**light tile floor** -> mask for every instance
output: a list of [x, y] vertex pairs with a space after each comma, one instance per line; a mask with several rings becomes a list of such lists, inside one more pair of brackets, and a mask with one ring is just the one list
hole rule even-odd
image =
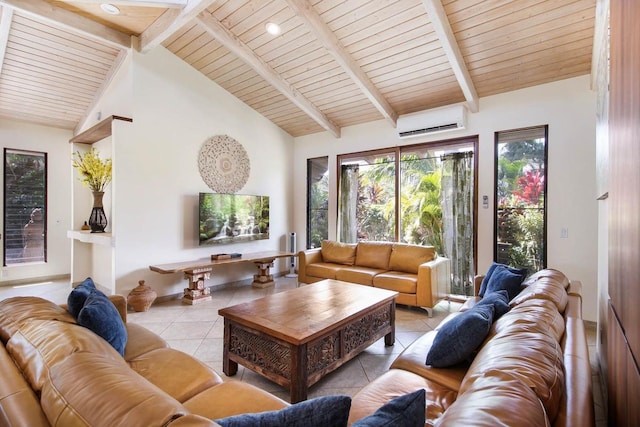
[[[212, 301], [194, 305], [184, 305], [179, 298], [157, 301], [148, 312], [128, 312], [128, 321], [140, 324], [160, 335], [173, 347], [192, 355], [210, 366], [226, 380], [238, 380], [253, 384], [289, 402], [289, 391], [240, 366], [235, 376], [227, 377], [222, 371], [223, 320], [217, 313], [218, 309], [296, 287], [296, 278], [279, 277], [274, 288], [254, 289], [246, 282], [219, 287], [212, 291]], [[398, 306], [396, 313], [396, 342], [394, 346], [386, 347], [382, 338], [355, 358], [311, 387], [309, 391], [309, 398], [331, 394], [342, 394], [353, 395], [365, 385], [389, 369], [391, 363], [403, 349], [419, 336], [435, 327], [450, 313], [459, 310], [460, 303], [442, 301], [434, 309], [431, 319], [424, 310]], [[0, 287], [0, 300], [13, 296], [24, 295], [41, 296], [57, 303], [64, 303], [71, 288], [68, 280]], [[592, 369], [596, 422], [597, 426], [606, 426], [606, 406], [600, 384], [600, 372], [595, 353], [595, 327], [588, 327], [587, 333]]]

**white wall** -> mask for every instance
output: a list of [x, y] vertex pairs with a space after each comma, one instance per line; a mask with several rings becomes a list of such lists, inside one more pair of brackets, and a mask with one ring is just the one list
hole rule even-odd
[[[596, 321], [597, 265], [597, 214], [595, 164], [595, 120], [596, 94], [589, 89], [588, 75], [480, 99], [480, 112], [469, 115], [467, 129], [427, 137], [399, 140], [395, 130], [385, 120], [344, 128], [340, 139], [334, 138], [326, 132], [296, 138], [293, 165], [294, 198], [299, 201], [294, 207], [294, 229], [298, 236], [298, 247], [306, 247], [306, 159], [329, 155], [330, 182], [329, 211], [330, 221], [329, 237], [334, 238], [336, 234], [336, 156], [340, 154], [475, 135], [479, 135], [478, 172], [478, 192], [480, 201], [483, 195], [489, 196], [489, 209], [478, 208], [478, 272], [483, 274], [490, 265], [493, 255], [494, 133], [498, 131], [545, 124], [549, 124], [548, 169], [548, 266], [563, 271], [569, 278], [583, 282], [583, 315], [586, 320]], [[569, 233], [568, 239], [560, 239], [560, 229], [567, 226]]]
[[[71, 215], [70, 211], [71, 175], [70, 165], [71, 153], [69, 139], [73, 136], [71, 131], [0, 119], [0, 145], [4, 148], [9, 148], [34, 151], [47, 153], [48, 177], [47, 212], [47, 263], [18, 266], [3, 267], [0, 283], [33, 278], [42, 278], [68, 274], [70, 263], [70, 242], [66, 235], [71, 223]], [[0, 186], [0, 197], [4, 197], [3, 192], [4, 186]], [[3, 229], [2, 222], [4, 217], [0, 217], [0, 230]]]
[[[290, 167], [293, 161], [293, 138], [276, 126], [162, 47], [158, 47], [147, 54], [133, 53], [132, 66], [133, 99], [132, 112], [133, 124], [120, 126], [113, 137], [114, 170], [113, 214], [116, 239], [116, 292], [126, 295], [142, 278], [161, 295], [180, 294], [186, 283], [181, 274], [162, 275], [148, 270], [151, 265], [204, 258], [219, 252], [248, 252], [286, 249], [285, 236], [292, 224], [292, 188]], [[200, 176], [197, 164], [198, 150], [208, 137], [225, 133], [243, 144], [250, 159], [251, 171], [248, 182], [238, 193], [270, 196], [270, 239], [230, 245], [198, 247], [198, 192], [211, 192]], [[214, 285], [252, 277], [256, 269], [252, 263], [215, 269], [207, 285]], [[279, 271], [286, 271], [286, 266], [284, 260], [275, 267]], [[106, 98], [105, 103], [115, 104]]]

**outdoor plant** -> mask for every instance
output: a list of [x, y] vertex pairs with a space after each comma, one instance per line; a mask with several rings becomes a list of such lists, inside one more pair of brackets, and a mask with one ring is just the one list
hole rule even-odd
[[106, 186], [111, 182], [112, 176], [112, 159], [108, 159], [102, 160], [99, 155], [98, 151], [93, 146], [89, 151], [84, 154], [77, 150], [73, 156], [73, 165], [78, 171], [80, 175], [79, 179], [84, 185], [89, 187], [93, 192], [103, 192]]

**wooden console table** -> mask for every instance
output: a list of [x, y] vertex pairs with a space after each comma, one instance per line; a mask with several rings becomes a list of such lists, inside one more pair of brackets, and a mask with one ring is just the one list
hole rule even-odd
[[217, 260], [213, 260], [209, 257], [193, 261], [188, 261], [159, 265], [153, 265], [149, 266], [150, 270], [163, 274], [183, 272], [188, 282], [188, 288], [184, 289], [183, 303], [194, 304], [205, 301], [211, 300], [210, 289], [205, 286], [204, 281], [210, 278], [210, 274], [214, 266], [251, 262], [255, 264], [258, 269], [258, 274], [255, 274], [252, 286], [258, 288], [262, 288], [273, 286], [274, 282], [273, 275], [270, 274], [270, 269], [273, 265], [275, 259], [295, 256], [294, 253], [275, 251], [266, 251], [262, 252], [247, 253], [238, 258], [234, 258]]

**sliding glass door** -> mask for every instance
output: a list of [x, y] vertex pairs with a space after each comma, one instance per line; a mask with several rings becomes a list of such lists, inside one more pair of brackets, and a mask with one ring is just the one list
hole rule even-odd
[[340, 175], [338, 197], [338, 239], [343, 242], [355, 242], [363, 240], [392, 241], [434, 246], [438, 253], [451, 259], [452, 271], [452, 294], [471, 295], [473, 291], [473, 277], [475, 273], [475, 255], [476, 241], [475, 232], [476, 166], [474, 154], [476, 150], [477, 138], [418, 145], [338, 156]]

